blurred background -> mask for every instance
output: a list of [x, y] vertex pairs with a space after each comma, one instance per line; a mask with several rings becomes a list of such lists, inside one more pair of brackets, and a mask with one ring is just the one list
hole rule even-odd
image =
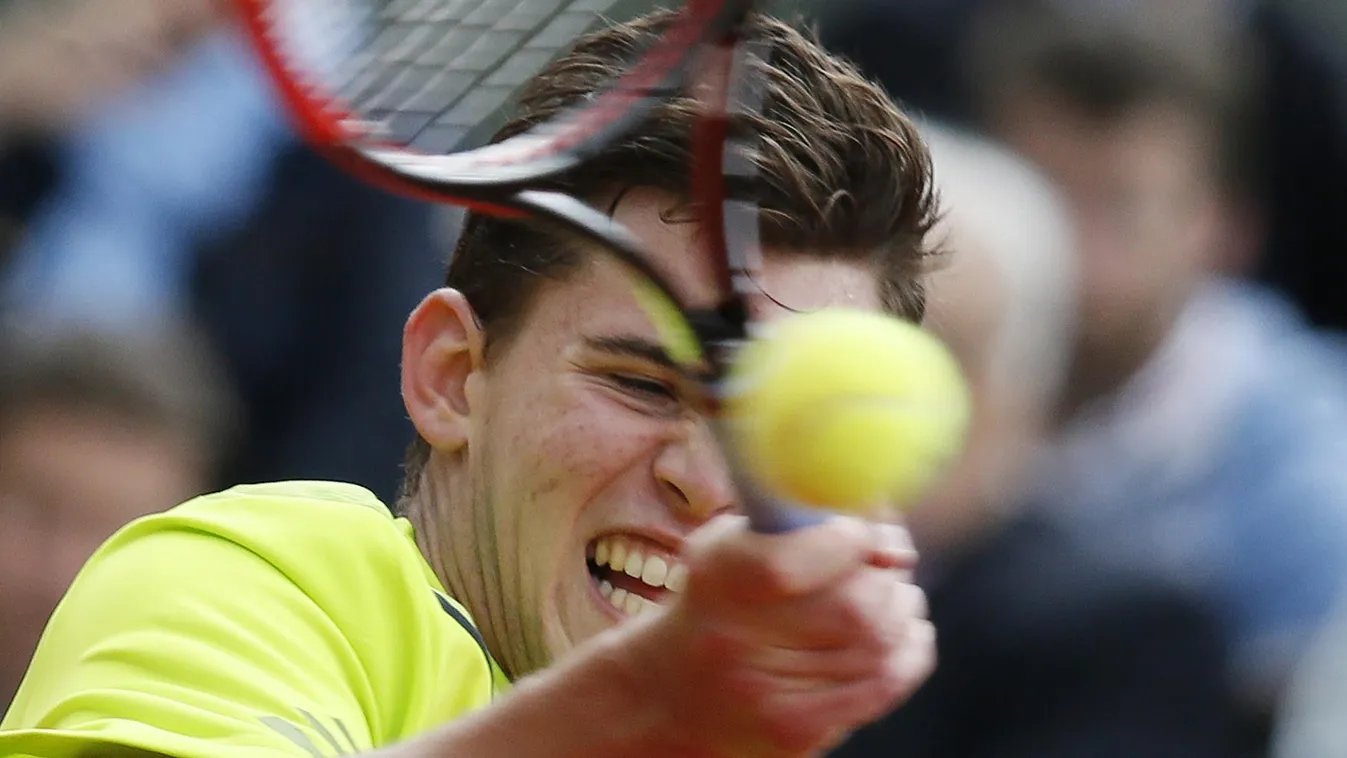
[[[774, 9], [806, 17], [826, 44], [876, 77], [923, 125], [948, 213], [940, 230], [953, 254], [932, 275], [928, 327], [954, 347], [975, 392], [974, 430], [963, 458], [934, 494], [910, 513], [940, 639], [941, 669], [909, 705], [854, 737], [838, 756], [1347, 758], [1347, 222], [1347, 2], [1322, 0], [779, 0]], [[219, 0], [0, 0], [0, 711], [14, 690], [48, 615], [87, 556], [122, 523], [213, 488], [275, 478], [329, 478], [359, 483], [392, 500], [411, 431], [398, 394], [400, 331], [408, 311], [438, 283], [457, 228], [455, 212], [378, 192], [340, 174], [300, 144]]]

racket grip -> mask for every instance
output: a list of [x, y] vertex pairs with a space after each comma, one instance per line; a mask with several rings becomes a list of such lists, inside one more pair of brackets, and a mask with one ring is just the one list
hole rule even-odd
[[754, 531], [764, 534], [781, 534], [822, 523], [830, 517], [829, 512], [792, 503], [768, 494], [748, 475], [741, 461], [737, 459], [735, 447], [724, 420], [720, 419], [714, 428], [730, 467], [732, 477], [741, 499], [743, 511], [749, 520], [750, 526]]
[[755, 531], [765, 534], [781, 534], [822, 523], [829, 518], [829, 514], [818, 510], [767, 500], [752, 499], [744, 504], [751, 528]]

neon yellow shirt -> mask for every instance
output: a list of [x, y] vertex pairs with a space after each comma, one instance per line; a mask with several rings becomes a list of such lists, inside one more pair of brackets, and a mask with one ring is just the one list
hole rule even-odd
[[396, 743], [488, 704], [509, 683], [488, 654], [467, 612], [448, 597], [415, 545], [411, 528], [363, 488], [335, 483], [293, 482], [236, 487], [135, 522], [110, 539], [87, 563], [52, 618], [18, 694], [0, 726], [0, 755], [72, 758], [120, 745], [185, 758], [349, 755]]

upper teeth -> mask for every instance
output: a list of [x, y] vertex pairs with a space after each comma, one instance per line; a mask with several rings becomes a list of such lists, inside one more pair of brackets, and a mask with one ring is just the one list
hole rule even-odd
[[[598, 566], [605, 566], [634, 578], [655, 589], [662, 588], [675, 593], [680, 592], [685, 588], [687, 580], [687, 569], [674, 558], [651, 554], [646, 546], [634, 540], [618, 536], [605, 536], [596, 542], [594, 561]], [[604, 594], [620, 609], [633, 614], [646, 610], [650, 603], [638, 604], [630, 601], [637, 596], [622, 592], [622, 597], [617, 597], [618, 591]]]

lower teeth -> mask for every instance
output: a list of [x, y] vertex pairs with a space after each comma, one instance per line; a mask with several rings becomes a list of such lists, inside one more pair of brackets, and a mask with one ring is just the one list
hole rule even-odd
[[621, 588], [615, 588], [608, 580], [600, 580], [599, 585], [600, 593], [606, 598], [611, 605], [630, 616], [635, 616], [654, 608], [656, 604], [637, 594]]

